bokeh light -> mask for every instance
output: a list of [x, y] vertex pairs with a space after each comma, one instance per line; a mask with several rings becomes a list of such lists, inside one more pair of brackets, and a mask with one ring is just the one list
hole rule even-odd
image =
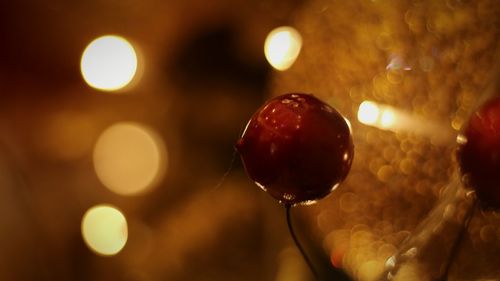
[[366, 125], [378, 128], [378, 129], [387, 130], [395, 132], [411, 132], [416, 135], [422, 136], [428, 138], [436, 145], [441, 145], [448, 144], [455, 141], [456, 135], [445, 122], [437, 120], [428, 120], [418, 116], [386, 104], [381, 104], [371, 101], [364, 101], [359, 106], [357, 115], [358, 121]]
[[160, 137], [151, 129], [139, 124], [130, 122], [122, 122], [111, 126], [102, 133], [96, 143], [93, 155], [94, 166], [97, 176], [107, 188], [116, 193], [123, 195], [131, 195], [143, 192], [155, 186], [163, 177], [166, 169], [167, 159], [167, 151]]
[[81, 225], [82, 236], [87, 246], [92, 250], [98, 254], [105, 255], [114, 255], [121, 251], [127, 242], [128, 234], [128, 230], [126, 218], [119, 210], [112, 206], [108, 205], [97, 205], [88, 210], [83, 217]]
[[381, 104], [371, 101], [365, 101], [360, 104], [358, 111], [358, 119], [361, 123], [381, 129], [388, 130], [397, 130], [406, 128], [408, 124], [407, 118], [404, 118], [403, 113], [397, 110], [392, 107], [387, 105]]
[[302, 37], [298, 31], [291, 27], [284, 26], [272, 30], [268, 35], [265, 42], [264, 50], [266, 58], [271, 65], [273, 67], [278, 70], [283, 71], [291, 67], [299, 55], [302, 45]]
[[379, 107], [376, 103], [368, 101], [365, 101], [360, 104], [357, 117], [360, 122], [367, 125], [373, 125], [377, 123], [380, 113]]
[[121, 37], [113, 35], [107, 35], [98, 38], [93, 41], [87, 46], [82, 55], [81, 62], [81, 72], [83, 77], [87, 84], [94, 88], [105, 91], [113, 91], [121, 89], [128, 85], [133, 79], [137, 71], [138, 61], [136, 52], [133, 46], [125, 39]]
[[395, 123], [396, 119], [396, 115], [394, 111], [388, 108], [389, 109], [384, 110], [382, 114], [381, 113], [380, 123], [381, 127], [386, 128], [388, 128], [392, 127]]

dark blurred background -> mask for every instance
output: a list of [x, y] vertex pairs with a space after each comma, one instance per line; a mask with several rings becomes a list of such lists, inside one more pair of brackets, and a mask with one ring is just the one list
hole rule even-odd
[[[286, 22], [299, 1], [194, 1], [39, 1], [1, 2], [0, 12], [0, 280], [276, 280], [282, 263], [292, 265], [291, 271], [307, 274], [286, 232], [284, 217], [279, 206], [253, 186], [243, 173], [240, 162], [233, 153], [233, 145], [251, 114], [267, 96], [271, 70], [262, 51], [265, 38], [271, 29]], [[148, 191], [125, 195], [108, 190], [95, 173], [95, 145], [103, 131], [116, 124], [131, 124], [154, 131], [154, 139], [164, 147], [163, 162], [164, 176], [156, 180]], [[96, 38], [108, 34], [123, 36], [131, 43], [139, 54], [141, 77], [133, 87], [119, 92], [104, 92], [88, 86], [82, 78], [80, 60], [87, 45]], [[82, 237], [82, 219], [87, 210], [98, 204], [109, 204], [120, 210], [126, 218], [128, 227], [126, 244], [117, 255], [106, 256], [88, 247]], [[117, 175], [128, 181], [129, 174]]]
[[[498, 94], [500, 5], [494, 0], [469, 1], [465, 0], [344, 1], [328, 0], [257, 1], [227, 0], [201, 1], [65, 1], [5, 1], [0, 4], [0, 280], [265, 280], [288, 281], [311, 280], [310, 273], [288, 235], [282, 206], [257, 188], [246, 176], [233, 146], [252, 113], [268, 98], [286, 92], [311, 92], [336, 108], [351, 121], [356, 149], [352, 170], [345, 183], [330, 196], [315, 205], [294, 208], [293, 213], [299, 236], [325, 280], [340, 280], [333, 268], [340, 268], [357, 280], [375, 281], [385, 269], [386, 260], [397, 253], [406, 238], [415, 236], [419, 246], [436, 245], [432, 252], [407, 265], [397, 280], [429, 280], [445, 261], [432, 255], [448, 251], [463, 214], [460, 203], [442, 199], [445, 190], [461, 189], [455, 158], [455, 139], [476, 106], [488, 96]], [[96, 89], [82, 78], [81, 56], [93, 40], [105, 35], [123, 36], [133, 47], [137, 55], [137, 73], [129, 86], [111, 91]], [[477, 212], [473, 218], [449, 280], [495, 280], [499, 279], [500, 219], [498, 212]], [[266, 37], [278, 26], [295, 26], [303, 43], [282, 73], [272, 68], [263, 53]], [[97, 54], [97, 61], [106, 59], [119, 51], [109, 48]], [[417, 228], [428, 216], [436, 219]]]

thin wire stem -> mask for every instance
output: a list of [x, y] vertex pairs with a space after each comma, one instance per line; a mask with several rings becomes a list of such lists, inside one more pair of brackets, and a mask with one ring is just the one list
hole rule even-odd
[[459, 247], [462, 243], [462, 241], [467, 230], [474, 213], [475, 210], [477, 206], [477, 198], [474, 198], [473, 201], [472, 205], [466, 214], [462, 223], [462, 227], [453, 245], [446, 263], [443, 273], [439, 279], [436, 280], [440, 281], [444, 281], [448, 280], [449, 271], [453, 262], [454, 259], [458, 252], [459, 248]]
[[229, 165], [227, 169], [220, 179], [219, 181], [212, 190], [214, 192], [221, 188], [224, 183], [231, 172], [233, 168], [235, 160], [236, 160], [238, 151], [235, 149], [233, 149], [232, 155], [230, 160]]
[[295, 233], [291, 220], [291, 214], [290, 209], [291, 211], [291, 205], [287, 204], [288, 205], [285, 205], [287, 225], [290, 233], [295, 244], [299, 250], [307, 264], [314, 276], [316, 280], [320, 281], [319, 275], [315, 268], [314, 267], [311, 261], [305, 252], [302, 246], [298, 240]]

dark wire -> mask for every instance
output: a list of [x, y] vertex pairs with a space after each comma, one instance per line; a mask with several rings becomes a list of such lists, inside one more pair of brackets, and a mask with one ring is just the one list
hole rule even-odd
[[232, 155], [230, 160], [229, 165], [225, 172], [219, 180], [219, 181], [212, 190], [213, 191], [217, 191], [225, 182], [227, 178], [233, 169], [234, 163], [237, 157], [237, 150], [235, 149], [233, 149]]
[[308, 266], [313, 274], [316, 280], [320, 281], [319, 275], [315, 268], [314, 267], [311, 261], [306, 254], [302, 246], [298, 240], [295, 233], [291, 220], [291, 216], [290, 212], [291, 208], [291, 205], [287, 204], [286, 206], [285, 204], [286, 214], [286, 219], [288, 228], [294, 242], [297, 247], [301, 253]]

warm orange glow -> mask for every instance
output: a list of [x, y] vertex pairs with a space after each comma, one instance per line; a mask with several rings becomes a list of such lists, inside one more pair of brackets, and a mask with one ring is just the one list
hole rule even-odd
[[273, 68], [282, 71], [291, 67], [299, 55], [302, 45], [302, 37], [298, 31], [291, 27], [284, 26], [272, 30], [267, 37], [265, 43], [264, 50], [266, 58]]
[[109, 189], [116, 193], [123, 195], [133, 195], [144, 191], [156, 185], [163, 177], [165, 171], [167, 160], [167, 153], [161, 138], [152, 130], [136, 123], [132, 123], [123, 122], [114, 125], [105, 130], [99, 138], [95, 146], [93, 156], [95, 172], [103, 184]]
[[434, 122], [417, 117], [388, 105], [381, 104], [371, 101], [364, 101], [359, 106], [357, 115], [358, 121], [366, 125], [372, 126], [380, 129], [394, 131], [394, 132], [403, 131], [409, 131], [416, 134], [428, 137], [435, 143], [448, 143], [453, 141], [454, 135], [450, 127], [440, 122]]
[[87, 246], [92, 250], [98, 254], [105, 255], [114, 255], [121, 251], [127, 242], [128, 232], [127, 222], [125, 216], [117, 209], [112, 206], [106, 205], [98, 205], [89, 209], [85, 214], [82, 220], [81, 227], [82, 236]]
[[381, 115], [380, 122], [380, 126], [384, 128], [389, 128], [393, 127], [396, 121], [396, 117], [395, 113], [392, 109], [388, 108], [386, 108]]
[[58, 112], [47, 116], [47, 117], [44, 121], [40, 137], [37, 141], [37, 143], [43, 151], [45, 153], [52, 157], [64, 160], [75, 160], [85, 156], [91, 151], [95, 136], [95, 128], [88, 115], [75, 112]]
[[368, 125], [375, 125], [377, 122], [379, 118], [380, 112], [378, 105], [376, 103], [368, 101], [364, 101], [359, 107], [358, 112], [358, 120], [362, 123]]
[[389, 106], [385, 105], [381, 105], [371, 101], [365, 101], [360, 104], [358, 111], [358, 120], [363, 124], [372, 126], [377, 127], [381, 129], [394, 129], [399, 125], [395, 123], [399, 120], [400, 114], [396, 110]]
[[411, 117], [404, 113], [390, 106], [381, 104], [371, 101], [365, 101], [360, 104], [358, 111], [358, 119], [361, 123], [381, 129], [395, 131], [410, 129], [410, 123], [414, 122]]
[[123, 88], [129, 84], [135, 76], [137, 69], [137, 55], [135, 50], [131, 44], [125, 39], [121, 37], [112, 35], [108, 35], [97, 38], [88, 45], [82, 55], [81, 62], [81, 72], [83, 77], [87, 84], [94, 88], [105, 91], [114, 91]]

